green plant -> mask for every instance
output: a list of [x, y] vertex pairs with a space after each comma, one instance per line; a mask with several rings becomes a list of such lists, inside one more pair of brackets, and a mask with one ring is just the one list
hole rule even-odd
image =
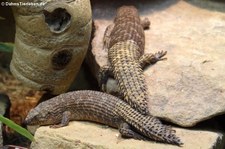
[[14, 46], [14, 44], [13, 43], [9, 43], [5, 42], [7, 43], [0, 42], [0, 53], [1, 51], [4, 52], [8, 52], [12, 53]]
[[34, 141], [34, 138], [32, 134], [27, 130], [19, 125], [18, 125], [14, 122], [7, 118], [6, 118], [2, 115], [0, 115], [0, 121], [17, 132], [27, 138], [32, 141]]

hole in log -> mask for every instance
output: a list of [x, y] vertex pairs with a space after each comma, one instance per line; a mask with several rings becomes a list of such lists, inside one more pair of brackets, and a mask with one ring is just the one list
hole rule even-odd
[[65, 68], [66, 65], [71, 61], [72, 57], [72, 52], [69, 50], [63, 50], [61, 51], [60, 51], [54, 54], [52, 58], [52, 61], [53, 69], [57, 70], [61, 70], [61, 69]]
[[64, 31], [68, 28], [71, 21], [71, 15], [66, 11], [67, 10], [62, 8], [58, 8], [56, 9], [51, 12], [46, 11], [48, 10], [43, 10], [43, 13], [45, 17], [45, 21], [48, 25], [51, 31], [55, 33], [60, 33]]

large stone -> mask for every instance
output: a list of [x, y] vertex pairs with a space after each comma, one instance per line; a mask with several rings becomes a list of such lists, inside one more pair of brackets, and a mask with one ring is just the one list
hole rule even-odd
[[[92, 123], [86, 122], [82, 122], [74, 121], [69, 124], [69, 126], [57, 129], [52, 129], [47, 126], [41, 127], [36, 131], [35, 136], [35, 142], [32, 142], [31, 149], [67, 149], [84, 148], [88, 148], [107, 149], [105, 148], [114, 149], [138, 149], [142, 148], [161, 149], [179, 149], [180, 147], [174, 145], [170, 145], [161, 143], [157, 143], [153, 141], [142, 141], [131, 139], [124, 139], [120, 137], [118, 130], [107, 127], [103, 125], [99, 125]], [[224, 147], [221, 143], [224, 139], [223, 135], [219, 133], [202, 130], [193, 130], [181, 129], [175, 128], [177, 134], [185, 144], [181, 148], [188, 149], [195, 149], [200, 148], [204, 149], [215, 148], [221, 149]]]
[[[197, 123], [204, 120], [209, 119], [214, 116], [225, 113], [225, 62], [224, 58], [225, 52], [225, 9], [225, 3], [208, 1], [200, 2], [194, 0], [190, 1], [184, 1], [168, 0], [166, 1], [151, 1], [133, 2], [115, 1], [111, 6], [106, 2], [98, 3], [94, 3], [93, 8], [93, 13], [95, 20], [96, 29], [92, 43], [92, 49], [87, 58], [87, 61], [91, 67], [93, 73], [97, 79], [98, 77], [99, 68], [107, 64], [107, 52], [101, 49], [103, 45], [102, 40], [105, 28], [112, 22], [116, 8], [123, 4], [133, 4], [139, 9], [142, 18], [147, 17], [151, 20], [151, 29], [145, 31], [146, 38], [145, 53], [154, 53], [160, 50], [165, 50], [169, 53], [165, 56], [169, 59], [161, 61], [154, 65], [145, 69], [145, 74], [149, 95], [149, 109], [152, 114], [158, 117], [185, 127], [193, 126]], [[113, 92], [116, 88], [115, 81], [111, 80], [107, 84], [109, 92]]]

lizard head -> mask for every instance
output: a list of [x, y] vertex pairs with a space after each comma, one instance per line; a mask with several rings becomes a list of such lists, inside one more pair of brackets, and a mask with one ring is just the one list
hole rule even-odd
[[52, 108], [50, 107], [51, 105], [48, 107], [42, 105], [44, 104], [40, 103], [38, 106], [33, 109], [30, 110], [24, 122], [24, 124], [29, 125], [48, 125], [60, 123], [61, 119], [60, 115], [58, 113], [58, 115], [53, 112], [56, 110], [51, 110]]

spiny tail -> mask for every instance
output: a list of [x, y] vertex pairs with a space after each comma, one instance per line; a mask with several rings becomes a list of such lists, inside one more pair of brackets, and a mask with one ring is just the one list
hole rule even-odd
[[180, 139], [176, 136], [176, 131], [171, 128], [170, 126], [164, 125], [161, 123], [159, 119], [150, 115], [143, 115], [141, 114], [137, 111], [132, 108], [127, 104], [121, 101], [117, 103], [117, 107], [116, 109], [119, 115], [129, 124], [133, 127], [141, 134], [153, 140], [171, 144], [179, 145], [179, 146], [183, 144]]
[[137, 44], [132, 41], [123, 41], [125, 42], [121, 42], [114, 44], [109, 50], [109, 59], [110, 59], [114, 76], [118, 82], [120, 92], [123, 96], [125, 101], [134, 108], [141, 113], [145, 115], [149, 114], [148, 107], [148, 102], [147, 87], [146, 85], [143, 71], [140, 66], [136, 57], [136, 60], [134, 54], [135, 56], [136, 51], [138, 51], [138, 47]]

